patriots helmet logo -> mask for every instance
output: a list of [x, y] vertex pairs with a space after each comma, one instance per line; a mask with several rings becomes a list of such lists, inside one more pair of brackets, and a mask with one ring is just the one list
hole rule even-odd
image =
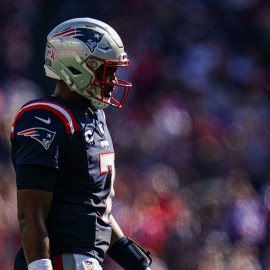
[[54, 35], [51, 37], [69, 37], [76, 38], [82, 41], [87, 45], [91, 52], [92, 53], [94, 52], [98, 44], [99, 43], [100, 43], [104, 35], [104, 34], [98, 32], [92, 29], [88, 28], [70, 28]]
[[37, 141], [47, 150], [51, 144], [55, 136], [56, 132], [51, 131], [47, 129], [39, 127], [33, 127], [35, 128], [30, 128], [17, 133], [17, 135], [23, 136], [30, 137], [36, 140]]

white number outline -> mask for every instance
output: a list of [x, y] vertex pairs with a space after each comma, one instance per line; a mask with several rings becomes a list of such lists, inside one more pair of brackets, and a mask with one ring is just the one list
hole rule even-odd
[[113, 152], [108, 152], [104, 153], [100, 153], [99, 156], [100, 174], [106, 174], [110, 172], [110, 169], [112, 174], [111, 178], [111, 182], [110, 193], [106, 199], [105, 204], [106, 209], [105, 210], [101, 218], [105, 223], [109, 224], [110, 222], [110, 217], [112, 209], [112, 199], [114, 196], [114, 190], [115, 170], [115, 153]]

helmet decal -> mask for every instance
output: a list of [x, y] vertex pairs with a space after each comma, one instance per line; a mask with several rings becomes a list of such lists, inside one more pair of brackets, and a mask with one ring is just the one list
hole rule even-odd
[[82, 41], [87, 45], [91, 52], [92, 54], [95, 50], [95, 49], [97, 46], [101, 41], [104, 35], [104, 34], [101, 33], [94, 30], [90, 28], [70, 28], [53, 35], [52, 37], [69, 37], [76, 38]]

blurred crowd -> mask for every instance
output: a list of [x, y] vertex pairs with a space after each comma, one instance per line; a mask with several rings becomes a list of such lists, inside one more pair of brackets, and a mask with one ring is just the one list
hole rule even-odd
[[[0, 269], [12, 270], [13, 258], [20, 244], [16, 214], [16, 191], [14, 171], [10, 161], [10, 149], [9, 135], [13, 117], [22, 104], [31, 99], [52, 93], [55, 84], [43, 75], [43, 58], [47, 33], [57, 24], [72, 17], [89, 16], [105, 21], [115, 28], [122, 38], [132, 64], [130, 69], [119, 75], [133, 82], [133, 90], [123, 110], [107, 109], [106, 113], [116, 152], [116, 197], [113, 212], [125, 232], [151, 252], [153, 259], [152, 270], [270, 270], [270, 128], [270, 2], [266, 0], [168, 0], [91, 1], [82, 0], [77, 3], [71, 0], [0, 0], [1, 23], [0, 81]], [[102, 267], [112, 270], [121, 269], [107, 257]]]

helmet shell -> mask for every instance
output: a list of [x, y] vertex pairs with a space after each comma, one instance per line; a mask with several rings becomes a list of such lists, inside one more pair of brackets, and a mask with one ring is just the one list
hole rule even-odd
[[[109, 25], [101, 21], [90, 18], [74, 18], [66, 21], [60, 24], [51, 31], [47, 37], [47, 43], [45, 53], [45, 72], [47, 76], [59, 80], [63, 80], [70, 88], [70, 89], [91, 100], [96, 99], [96, 95], [100, 100], [101, 92], [99, 89], [98, 79], [95, 72], [100, 66], [108, 61], [111, 63], [116, 63], [120, 66], [128, 66], [129, 62], [125, 53], [123, 43], [116, 31]], [[90, 86], [98, 88], [91, 94], [88, 90]], [[102, 108], [109, 105], [105, 103], [106, 105], [100, 104]]]

